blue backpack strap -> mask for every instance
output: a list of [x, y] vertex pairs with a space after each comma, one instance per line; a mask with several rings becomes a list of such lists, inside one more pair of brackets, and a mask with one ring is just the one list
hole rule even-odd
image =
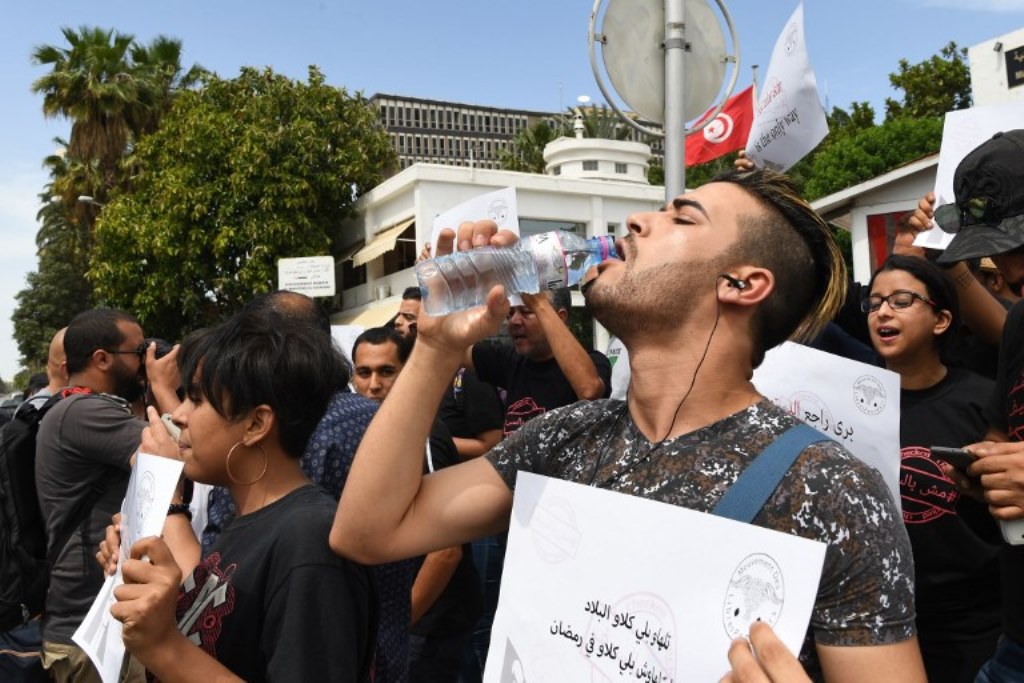
[[826, 435], [809, 425], [802, 423], [790, 428], [765, 448], [747, 467], [714, 507], [712, 514], [743, 522], [750, 523], [767, 501], [797, 457], [805, 448], [813, 443], [831, 440]]

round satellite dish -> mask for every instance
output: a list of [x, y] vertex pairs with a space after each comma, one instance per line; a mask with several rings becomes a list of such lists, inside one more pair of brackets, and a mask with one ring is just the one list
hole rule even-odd
[[[664, 102], [665, 56], [661, 44], [664, 39], [664, 0], [608, 0], [601, 31], [604, 38], [601, 50], [606, 71], [616, 91], [631, 109], [648, 120], [664, 124]], [[707, 0], [685, 0], [686, 40], [691, 46], [685, 57], [685, 115], [688, 122], [702, 115], [712, 104], [724, 81], [727, 57], [724, 33], [720, 21]]]

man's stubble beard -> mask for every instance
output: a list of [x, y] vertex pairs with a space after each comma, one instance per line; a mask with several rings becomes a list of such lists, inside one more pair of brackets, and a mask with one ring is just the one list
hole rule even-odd
[[586, 307], [599, 322], [614, 335], [625, 342], [639, 336], [673, 331], [686, 324], [693, 315], [695, 296], [707, 282], [708, 290], [715, 286], [714, 275], [709, 274], [714, 268], [707, 263], [667, 263], [639, 272], [628, 270], [617, 283], [605, 286], [599, 280], [589, 289], [586, 299]]

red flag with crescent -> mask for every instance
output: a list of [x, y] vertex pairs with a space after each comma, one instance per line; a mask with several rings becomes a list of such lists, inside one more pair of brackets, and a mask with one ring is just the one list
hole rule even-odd
[[[685, 163], [687, 167], [707, 162], [733, 151], [743, 149], [746, 145], [753, 121], [753, 85], [728, 100], [719, 114], [703, 129], [686, 137]], [[705, 113], [702, 121], [714, 110]]]

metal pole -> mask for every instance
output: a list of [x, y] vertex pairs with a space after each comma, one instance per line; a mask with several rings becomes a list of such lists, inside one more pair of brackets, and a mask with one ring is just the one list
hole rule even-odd
[[685, 191], [685, 126], [686, 122], [685, 103], [684, 65], [686, 48], [685, 31], [685, 0], [665, 0], [665, 179], [665, 193], [667, 202]]

